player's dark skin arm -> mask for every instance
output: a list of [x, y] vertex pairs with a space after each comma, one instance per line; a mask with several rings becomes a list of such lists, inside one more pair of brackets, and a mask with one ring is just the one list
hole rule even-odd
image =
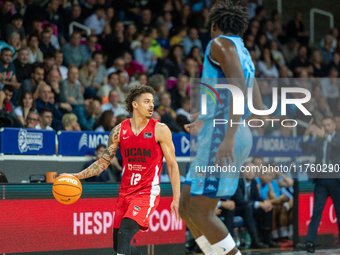
[[[237, 51], [233, 43], [229, 40], [224, 38], [219, 37], [212, 41], [210, 54], [213, 59], [219, 63], [222, 70], [229, 83], [236, 86], [242, 90], [244, 96], [246, 95], [247, 89], [244, 76], [243, 70], [238, 56]], [[233, 115], [233, 98], [231, 95], [230, 100], [230, 107], [229, 114], [228, 127], [224, 139], [220, 145], [215, 157], [215, 165], [217, 165], [219, 161], [222, 168], [224, 165], [224, 159], [225, 157], [228, 165], [235, 162], [233, 156], [235, 144], [234, 138], [238, 125], [236, 124], [230, 125], [231, 123], [235, 123], [240, 121], [242, 115]]]
[[121, 124], [120, 124], [115, 127], [112, 130], [109, 136], [108, 141], [108, 146], [105, 151], [102, 157], [92, 164], [87, 168], [79, 173], [71, 174], [79, 179], [83, 179], [91, 177], [99, 174], [105, 170], [111, 163], [112, 160], [115, 156], [119, 143]]

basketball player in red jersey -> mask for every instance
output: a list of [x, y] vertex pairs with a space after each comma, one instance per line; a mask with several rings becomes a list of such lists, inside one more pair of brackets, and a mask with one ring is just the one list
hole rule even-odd
[[108, 141], [108, 145], [102, 157], [86, 169], [73, 175], [80, 179], [86, 178], [97, 175], [106, 169], [115, 155], [119, 144], [123, 158], [122, 180], [119, 197], [116, 206], [114, 222], [114, 248], [118, 255], [137, 255], [141, 253], [134, 247], [130, 245], [133, 237], [140, 229], [144, 230], [148, 229], [149, 218], [158, 205], [160, 198], [160, 173], [162, 169], [164, 155], [168, 166], [169, 175], [173, 191], [173, 201], [171, 205], [171, 209], [172, 213], [176, 213], [177, 220], [180, 220], [178, 212], [180, 193], [180, 178], [178, 166], [175, 156], [175, 151], [170, 130], [167, 126], [152, 118], [154, 103], [153, 95], [156, 93], [150, 86], [135, 86], [130, 91], [126, 99], [126, 107], [129, 112], [133, 114], [132, 118], [124, 121], [112, 129]]

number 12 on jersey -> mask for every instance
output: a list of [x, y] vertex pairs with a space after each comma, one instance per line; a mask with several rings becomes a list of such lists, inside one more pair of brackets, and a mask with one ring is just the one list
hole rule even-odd
[[137, 173], [132, 173], [131, 181], [131, 185], [136, 185], [141, 178], [141, 174]]

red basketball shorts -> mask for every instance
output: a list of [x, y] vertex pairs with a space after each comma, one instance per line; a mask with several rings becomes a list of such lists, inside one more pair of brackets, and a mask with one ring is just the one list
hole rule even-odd
[[116, 206], [114, 222], [113, 227], [119, 230], [121, 222], [123, 218], [129, 218], [135, 221], [140, 225], [142, 230], [147, 230], [149, 227], [149, 218], [154, 211], [157, 207], [159, 203], [160, 199], [160, 195], [156, 196], [152, 195], [136, 195], [132, 194], [132, 195], [124, 197], [123, 196], [119, 196]]

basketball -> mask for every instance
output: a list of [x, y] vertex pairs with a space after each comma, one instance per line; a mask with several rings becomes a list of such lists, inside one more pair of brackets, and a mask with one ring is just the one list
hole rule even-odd
[[53, 184], [52, 191], [54, 196], [57, 201], [63, 204], [72, 204], [76, 202], [80, 197], [82, 193], [82, 187], [81, 183], [79, 179], [71, 175], [65, 175], [59, 177], [55, 180]]

